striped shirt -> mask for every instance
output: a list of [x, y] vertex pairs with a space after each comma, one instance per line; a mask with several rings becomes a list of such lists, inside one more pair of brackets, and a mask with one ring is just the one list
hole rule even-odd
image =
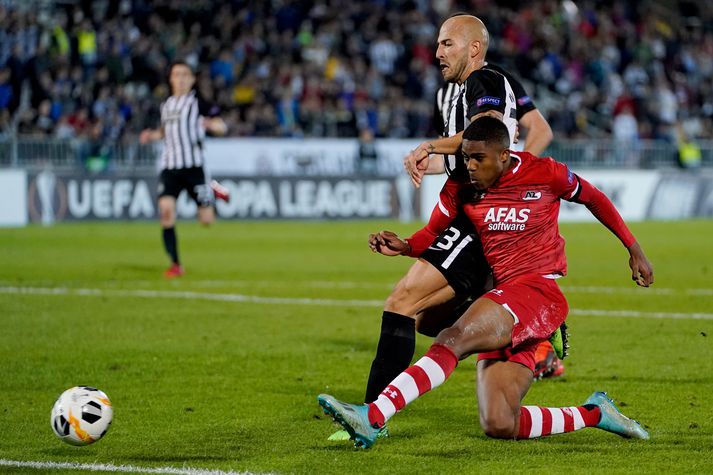
[[161, 106], [161, 123], [164, 133], [164, 145], [160, 160], [161, 169], [179, 169], [204, 166], [203, 143], [205, 136], [205, 130], [201, 123], [201, 113], [199, 109], [199, 101], [193, 90], [189, 94], [181, 96], [170, 96]]
[[[442, 136], [450, 137], [464, 130], [469, 124], [472, 117], [483, 112], [495, 110], [503, 114], [503, 121], [507, 126], [512, 140], [515, 136], [517, 125], [517, 105], [515, 95], [510, 84], [503, 74], [490, 69], [483, 68], [473, 72], [462, 85], [450, 83], [440, 89], [436, 95], [436, 105], [438, 116], [436, 123], [441, 122], [442, 127], [439, 131]], [[445, 162], [446, 173], [458, 180], [468, 181], [468, 174], [463, 160], [455, 155], [445, 155]]]

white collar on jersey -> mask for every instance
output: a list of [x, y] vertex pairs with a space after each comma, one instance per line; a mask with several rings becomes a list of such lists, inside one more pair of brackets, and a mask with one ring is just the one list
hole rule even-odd
[[512, 174], [513, 174], [517, 173], [519, 169], [522, 164], [522, 160], [518, 156], [511, 154], [510, 153], [510, 157], [518, 161], [518, 163], [514, 169], [512, 170]]

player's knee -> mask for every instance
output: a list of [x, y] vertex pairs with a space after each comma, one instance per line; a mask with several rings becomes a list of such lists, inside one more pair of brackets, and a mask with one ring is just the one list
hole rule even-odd
[[412, 286], [402, 280], [395, 288], [387, 298], [385, 303], [384, 310], [404, 315], [411, 316], [417, 312], [417, 305], [419, 297]]
[[441, 331], [434, 340], [435, 343], [447, 346], [454, 352], [459, 359], [464, 357], [471, 353], [468, 348], [465, 336], [462, 329], [457, 326], [452, 326]]
[[172, 227], [175, 222], [175, 213], [170, 209], [161, 209], [159, 216], [160, 222], [163, 227]]
[[511, 413], [501, 412], [497, 413], [492, 412], [485, 414], [481, 414], [480, 420], [484, 432], [488, 437], [502, 439], [512, 439], [516, 437], [515, 428], [515, 420]]

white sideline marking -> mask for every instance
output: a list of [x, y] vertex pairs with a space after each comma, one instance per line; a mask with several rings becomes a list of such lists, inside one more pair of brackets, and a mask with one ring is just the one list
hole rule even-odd
[[641, 292], [641, 296], [650, 294], [659, 295], [665, 295], [708, 296], [713, 296], [713, 289], [705, 288], [694, 288], [682, 289], [662, 288], [652, 287], [644, 289], [633, 285], [629, 287], [610, 287], [588, 286], [561, 286], [562, 291], [568, 293], [584, 293], [607, 294], [629, 294]]
[[693, 313], [671, 312], [643, 312], [628, 310], [610, 310], [588, 309], [569, 309], [569, 315], [586, 316], [623, 317], [642, 318], [665, 319], [685, 319], [708, 320], [713, 320], [713, 314], [707, 313]]
[[[298, 287], [334, 289], [393, 289], [396, 283], [377, 283], [353, 281], [302, 281], [298, 282], [273, 280], [206, 280], [188, 280], [190, 286], [203, 288], [218, 287], [272, 287], [281, 286], [293, 288]], [[680, 295], [691, 296], [713, 296], [713, 288], [694, 288], [678, 289], [658, 287], [654, 286], [646, 289], [640, 288], [632, 284], [620, 287], [596, 286], [574, 286], [562, 285], [561, 289], [567, 293], [606, 294], [639, 294], [647, 296], [655, 295], [660, 296]], [[159, 280], [126, 280], [104, 281], [107, 287], [118, 286], [130, 286], [155, 285]], [[34, 281], [35, 285], [55, 286], [64, 282], [51, 280]], [[15, 282], [5, 281], [0, 281], [0, 285], [11, 285]]]
[[[97, 296], [147, 298], [189, 299], [277, 305], [331, 306], [338, 307], [348, 306], [365, 307], [380, 307], [384, 304], [382, 300], [363, 300], [353, 299], [349, 300], [277, 297], [267, 297], [239, 294], [223, 294], [182, 291], [99, 289], [74, 288], [10, 287], [0, 287], [0, 294], [91, 296]], [[686, 319], [713, 320], [713, 314], [709, 313], [657, 312], [646, 312], [631, 310], [580, 309], [570, 309], [570, 315], [585, 316], [623, 317], [665, 319]]]
[[149, 298], [188, 299], [192, 299], [263, 304], [284, 305], [343, 306], [371, 307], [383, 305], [383, 300], [349, 300], [278, 297], [264, 297], [252, 295], [206, 293], [182, 291], [134, 290], [71, 288], [10, 287], [0, 287], [0, 293], [11, 294], [53, 295], [88, 296], [103, 296]]
[[240, 472], [217, 470], [199, 469], [187, 467], [182, 468], [168, 467], [141, 467], [130, 465], [96, 464], [92, 464], [69, 462], [18, 461], [14, 460], [0, 459], [0, 466], [20, 468], [31, 468], [41, 470], [77, 470], [107, 472], [138, 473], [183, 475], [252, 475], [252, 472]]
[[[380, 283], [349, 281], [301, 281], [257, 280], [240, 280], [236, 279], [226, 280], [205, 280], [190, 280], [190, 286], [207, 288], [214, 287], [274, 287], [278, 286], [291, 288], [296, 287], [335, 289], [390, 289], [394, 287], [395, 281], [391, 283]], [[134, 286], [147, 285], [154, 285], [159, 281], [155, 279], [153, 280], [123, 280], [109, 281], [103, 282], [109, 285]], [[50, 285], [61, 284], [61, 281], [48, 281], [34, 281], [38, 285]], [[0, 281], [0, 284], [11, 284], [12, 282], [4, 281]]]

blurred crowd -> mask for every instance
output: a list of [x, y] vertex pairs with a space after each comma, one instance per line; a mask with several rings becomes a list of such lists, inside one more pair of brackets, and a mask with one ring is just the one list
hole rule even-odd
[[713, 137], [713, 14], [700, 2], [612, 1], [404, 0], [270, 0], [262, 1], [152, 0], [96, 0], [92, 1], [0, 0], [0, 133], [36, 134], [61, 138], [88, 137], [99, 140], [132, 141], [141, 129], [159, 125], [159, 105], [169, 94], [166, 79], [167, 66], [176, 59], [188, 62], [197, 72], [196, 90], [204, 100], [218, 105], [232, 136], [357, 137], [362, 129], [370, 129], [376, 137], [420, 137], [433, 135], [434, 95], [442, 80], [434, 57], [438, 28], [443, 19], [458, 11], [474, 13], [484, 20], [492, 36], [488, 59], [518, 74], [553, 127], [556, 138], [613, 137], [626, 141], [635, 138], [673, 138], [677, 132], [693, 137]]

